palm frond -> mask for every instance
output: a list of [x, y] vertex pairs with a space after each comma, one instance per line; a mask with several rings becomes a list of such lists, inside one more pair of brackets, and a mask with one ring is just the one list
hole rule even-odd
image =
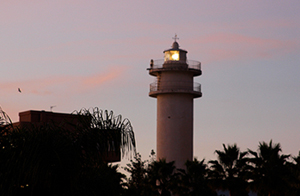
[[136, 147], [135, 138], [132, 126], [130, 122], [127, 118], [123, 119], [121, 115], [114, 116], [113, 111], [106, 111], [108, 110], [103, 111], [97, 107], [93, 108], [87, 109], [84, 108], [78, 111], [74, 111], [73, 114], [77, 114], [80, 118], [79, 119], [81, 125], [80, 129], [91, 131], [99, 137], [93, 139], [99, 141], [95, 141], [98, 145], [100, 147], [107, 149], [111, 148], [115, 149], [120, 148], [122, 155], [122, 157], [126, 156], [131, 157], [135, 155], [136, 151]]

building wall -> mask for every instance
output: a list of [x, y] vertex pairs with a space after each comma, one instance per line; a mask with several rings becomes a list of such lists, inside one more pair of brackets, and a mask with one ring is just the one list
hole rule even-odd
[[[83, 118], [75, 114], [57, 113], [42, 111], [29, 110], [29, 111], [20, 112], [19, 115], [19, 122], [13, 123], [13, 126], [16, 126], [21, 128], [25, 127], [29, 127], [32, 125], [42, 125], [46, 123], [53, 123], [62, 126], [67, 129], [72, 130], [77, 123], [81, 123], [80, 119], [78, 118]], [[104, 155], [103, 160], [109, 162], [117, 162], [121, 160], [121, 156], [120, 149], [113, 149], [109, 151]], [[91, 122], [87, 118], [86, 122]], [[90, 124], [89, 123], [85, 126], [90, 126]], [[72, 124], [74, 125], [69, 125]]]

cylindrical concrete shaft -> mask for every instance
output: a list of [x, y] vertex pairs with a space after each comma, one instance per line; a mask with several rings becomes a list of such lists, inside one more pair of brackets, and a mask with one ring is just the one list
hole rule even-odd
[[193, 156], [193, 95], [190, 94], [178, 93], [170, 94], [159, 94], [157, 97], [157, 159], [166, 159], [167, 162], [171, 161], [175, 161], [175, 167], [184, 169], [186, 167], [184, 165], [187, 160], [192, 160]]

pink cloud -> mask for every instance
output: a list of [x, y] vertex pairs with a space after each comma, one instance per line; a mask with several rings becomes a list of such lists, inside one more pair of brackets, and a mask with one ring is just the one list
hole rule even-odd
[[[0, 81], [0, 95], [1, 99], [0, 106], [9, 114], [13, 121], [18, 121], [18, 112], [30, 109], [45, 109], [44, 106], [59, 101], [65, 103], [71, 99], [77, 99], [73, 97], [86, 93], [98, 92], [100, 88], [104, 88], [108, 87], [111, 89], [115, 85], [120, 85], [120, 80], [123, 80], [124, 73], [129, 68], [125, 66], [111, 66], [111, 68], [103, 72], [98, 72], [90, 75], [60, 76], [56, 76], [18, 80], [14, 81]], [[22, 92], [17, 92], [20, 87]]]
[[261, 19], [249, 21], [247, 26], [254, 27], [257, 29], [265, 28], [269, 29], [273, 28], [272, 29], [292, 28], [297, 27], [298, 23], [298, 21], [282, 19], [283, 18], [278, 18], [280, 19], [273, 20]]
[[26, 79], [18, 81], [2, 82], [0, 80], [1, 96], [8, 97], [12, 95], [18, 94], [18, 88], [21, 88], [22, 94], [31, 94], [43, 96], [47, 96], [57, 94], [62, 92], [77, 93], [84, 91], [89, 90], [95, 87], [101, 86], [110, 81], [116, 80], [120, 78], [122, 74], [128, 67], [124, 66], [120, 67], [112, 66], [107, 72], [97, 73], [91, 75], [83, 76], [56, 76], [41, 78]]
[[265, 39], [256, 37], [241, 35], [237, 34], [219, 33], [218, 34], [214, 34], [203, 37], [201, 40], [198, 40], [202, 43], [219, 44], [221, 46], [225, 44], [228, 46], [231, 46], [236, 44], [240, 45], [244, 45], [244, 46], [248, 45], [250, 47], [257, 46], [261, 47], [262, 46], [268, 46], [270, 47], [282, 45], [283, 43], [282, 41], [273, 39]]
[[289, 54], [294, 52], [299, 49], [297, 41], [288, 40], [270, 39], [236, 34], [220, 33], [210, 35], [201, 37], [193, 40], [188, 41], [191, 42], [191, 45], [199, 44], [201, 46], [201, 50], [205, 52], [207, 60], [208, 61], [236, 60], [247, 60], [255, 58], [272, 58]]
[[[17, 53], [20, 54], [17, 59], [14, 55], [9, 55], [5, 57], [0, 61], [9, 64], [14, 63], [35, 62], [39, 63], [44, 62], [48, 64], [55, 64], [59, 62], [68, 63], [72, 62], [73, 63], [93, 61], [94, 62], [102, 62], [106, 60], [119, 59], [125, 59], [130, 60], [140, 58], [138, 59], [143, 59], [148, 58], [148, 52], [144, 52], [137, 55], [136, 51], [140, 51], [141, 48], [145, 48], [146, 45], [152, 45], [155, 41], [152, 37], [152, 39], [143, 37], [144, 38], [130, 38], [119, 40], [114, 39], [96, 40], [95, 41], [88, 39], [81, 40], [49, 45], [40, 47], [32, 48], [15, 49], [8, 54], [13, 54]], [[120, 46], [120, 44], [124, 44], [128, 45], [129, 50], [122, 50], [122, 52], [112, 52], [104, 49], [110, 47], [113, 45]], [[90, 48], [94, 48], [94, 50], [89, 51]], [[157, 39], [156, 43], [160, 43]], [[149, 41], [142, 41], [147, 39]], [[155, 50], [153, 52], [157, 52]]]
[[113, 80], [117, 78], [123, 73], [126, 68], [127, 67], [113, 67], [107, 72], [109, 73], [99, 73], [86, 77], [85, 76], [82, 80], [82, 84], [87, 87], [93, 87], [101, 85], [106, 82]]

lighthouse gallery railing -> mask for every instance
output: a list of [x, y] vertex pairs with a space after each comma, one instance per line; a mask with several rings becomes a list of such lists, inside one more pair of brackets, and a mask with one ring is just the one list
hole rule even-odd
[[190, 83], [178, 82], [171, 82], [162, 84], [162, 83], [155, 82], [150, 84], [150, 92], [163, 91], [190, 91], [192, 90], [197, 92], [201, 92], [201, 84], [194, 82], [193, 85], [192, 89], [188, 87], [190, 87]]
[[[186, 60], [186, 64], [188, 65], [188, 68], [192, 69], [201, 70], [201, 62], [192, 60]], [[165, 63], [164, 59], [160, 59], [156, 60], [153, 60], [153, 64], [151, 68], [155, 69], [159, 68], [163, 68], [163, 64]]]

